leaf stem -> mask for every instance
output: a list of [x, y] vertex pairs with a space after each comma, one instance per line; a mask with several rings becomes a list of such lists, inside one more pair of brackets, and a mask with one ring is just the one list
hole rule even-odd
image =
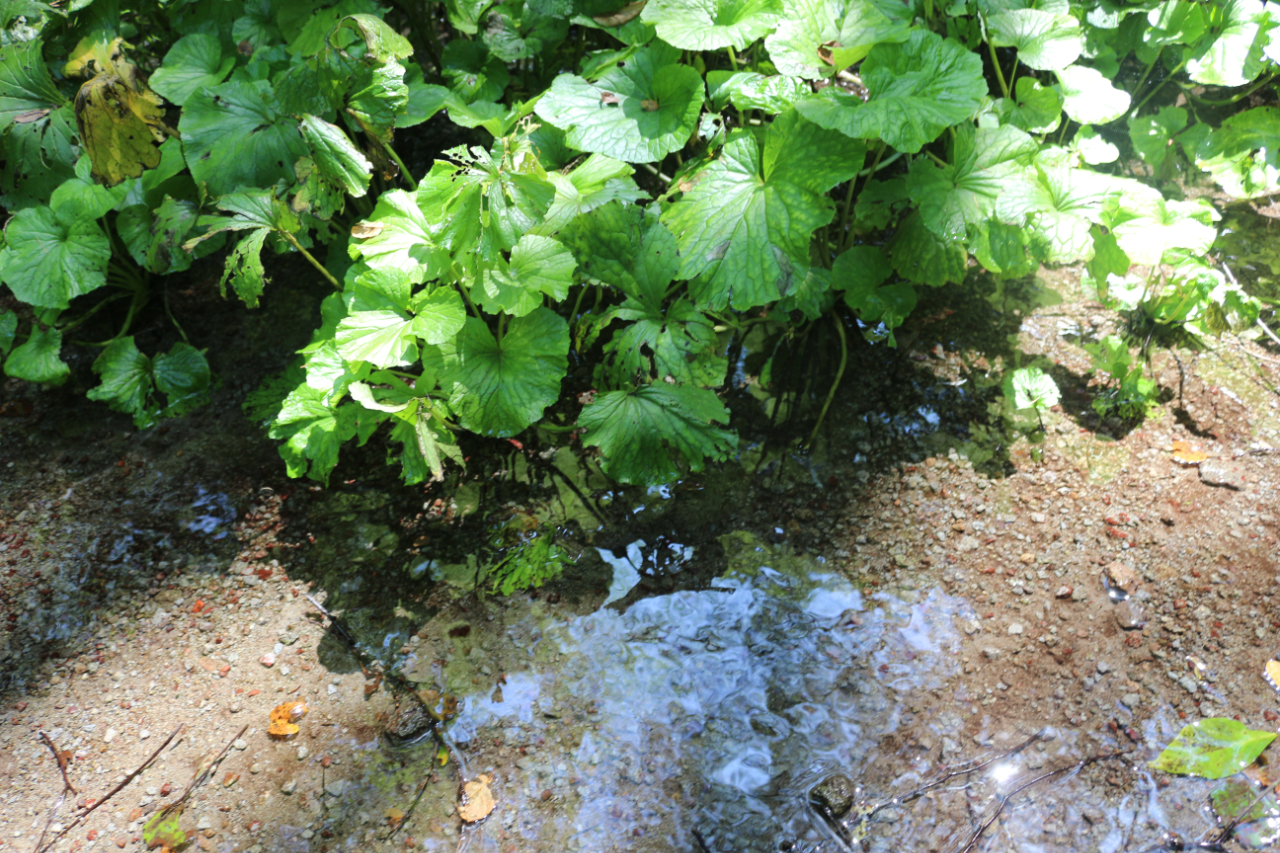
[[843, 320], [834, 308], [830, 313], [841, 343], [841, 356], [838, 368], [832, 384], [806, 446], [811, 449], [825, 418], [847, 366], [848, 352], [847, 338], [843, 326]]
[[292, 234], [286, 231], [278, 229], [277, 232], [306, 258], [321, 274], [333, 287], [340, 291], [343, 290], [342, 284], [312, 255], [302, 246]]
[[389, 143], [382, 143], [384, 149], [397, 165], [400, 170], [402, 176], [407, 182], [411, 191], [416, 192], [418, 184], [400, 157]]
[[1127, 115], [1136, 114], [1165, 84], [1185, 66], [1187, 60], [1183, 60], [1173, 69], [1165, 79], [1154, 85], [1139, 103], [1131, 109]]
[[507, 316], [505, 312], [498, 314], [498, 325], [496, 339], [500, 347], [504, 336]]
[[1254, 85], [1243, 91], [1227, 99], [1216, 101], [1199, 97], [1190, 91], [1191, 87], [1180, 83], [1178, 84], [1187, 98], [1199, 104], [1212, 107], [1229, 106], [1252, 94], [1260, 88], [1270, 83], [1275, 79], [1275, 75], [1266, 75]]
[[463, 286], [460, 280], [454, 283], [462, 295], [469, 308], [477, 319], [483, 320], [482, 314], [472, 300], [469, 294], [468, 289]]
[[988, 37], [987, 42], [991, 60], [994, 69], [1001, 89], [1005, 98], [1011, 97], [1009, 87], [1005, 79], [996, 53], [996, 49]]
[[736, 73], [738, 70], [738, 64], [735, 52], [732, 44], [727, 45], [727, 49], [732, 71]]
[[182, 326], [178, 322], [171, 311], [169, 299], [169, 290], [166, 286], [163, 291], [163, 303], [164, 309], [168, 318], [173, 325], [179, 332], [184, 342], [189, 345], [190, 341]]
[[[1136, 103], [1136, 96], [1141, 89], [1146, 83], [1149, 76], [1152, 70], [1162, 55], [1164, 47], [1160, 47], [1149, 64], [1145, 68], [1142, 74], [1138, 77], [1137, 82], [1131, 96], [1132, 100]], [[1135, 112], [1136, 108], [1132, 107], [1125, 116], [1131, 115]]]

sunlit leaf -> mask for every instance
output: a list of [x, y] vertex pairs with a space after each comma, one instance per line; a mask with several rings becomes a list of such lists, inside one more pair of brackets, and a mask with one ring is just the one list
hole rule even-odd
[[1225, 718], [1207, 718], [1184, 727], [1176, 738], [1149, 765], [1157, 770], [1178, 775], [1193, 775], [1211, 779], [1218, 779], [1232, 775], [1252, 763], [1276, 737], [1276, 732], [1251, 730], [1236, 720]]

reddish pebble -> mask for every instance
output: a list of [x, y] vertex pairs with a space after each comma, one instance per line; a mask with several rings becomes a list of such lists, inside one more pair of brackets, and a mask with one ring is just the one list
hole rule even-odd
[[194, 613], [199, 613], [204, 607], [206, 603], [202, 600], [198, 600], [192, 605], [191, 612]]
[[265, 667], [271, 668], [276, 661], [276, 655], [271, 652], [264, 654], [260, 659], [260, 663]]
[[541, 793], [540, 797], [543, 801], [547, 801], [551, 799], [553, 795], [549, 789], [544, 789]]
[[15, 710], [20, 712], [25, 710], [28, 706], [28, 702], [22, 701], [17, 703], [13, 706]]
[[1173, 606], [1175, 610], [1179, 610], [1184, 609], [1187, 605], [1186, 599], [1175, 598], [1173, 602]]
[[249, 690], [247, 696], [252, 697], [258, 695], [261, 691], [256, 688]]
[[128, 838], [124, 836], [120, 836], [115, 839], [115, 843], [117, 847], [122, 848], [126, 846], [128, 842]]
[[1055, 596], [1056, 598], [1061, 599], [1069, 598], [1073, 592], [1073, 588], [1068, 585], [1063, 585], [1056, 591]]
[[89, 841], [93, 841], [97, 839], [98, 835], [98, 830], [90, 830], [87, 834], [87, 838]]
[[160, 790], [160, 796], [165, 797], [169, 796], [172, 792], [172, 785], [169, 783], [165, 783]]
[[228, 675], [231, 668], [229, 664], [224, 664], [218, 669], [219, 676], [224, 678]]

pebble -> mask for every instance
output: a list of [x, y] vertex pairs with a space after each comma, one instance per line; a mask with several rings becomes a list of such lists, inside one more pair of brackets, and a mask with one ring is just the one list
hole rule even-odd
[[1132, 711], [1141, 701], [1141, 696], [1137, 693], [1126, 693], [1120, 698], [1121, 704]]
[[1117, 626], [1126, 631], [1142, 628], [1147, 622], [1142, 608], [1132, 600], [1125, 600], [1115, 605], [1112, 612]]
[[1046, 517], [1044, 513], [1034, 512], [1029, 515], [1033, 523], [1042, 524], [1046, 522]]
[[1003, 654], [999, 648], [991, 647], [983, 648], [983, 655], [990, 660], [998, 660]]
[[259, 662], [264, 666], [269, 668], [275, 665], [276, 659], [276, 654], [272, 652], [268, 652], [261, 657]]
[[1131, 594], [1135, 591], [1138, 585], [1138, 578], [1134, 570], [1129, 566], [1119, 561], [1113, 561], [1106, 566], [1105, 571], [1108, 578], [1112, 584]]
[[1012, 635], [1021, 635], [1024, 629], [1021, 623], [1011, 623], [1008, 628], [1008, 633]]
[[347, 784], [345, 780], [338, 779], [330, 782], [325, 786], [325, 791], [330, 797], [340, 798], [346, 790]]
[[255, 762], [250, 766], [249, 771], [250, 773], [256, 775], [260, 773], [263, 768], [260, 762]]
[[1073, 588], [1068, 585], [1061, 585], [1055, 593], [1055, 598], [1062, 599], [1070, 598], [1073, 593]]
[[294, 793], [297, 788], [297, 784], [296, 780], [290, 779], [282, 784], [280, 788], [281, 793], [288, 795]]
[[1208, 485], [1225, 487], [1236, 490], [1240, 489], [1246, 482], [1245, 466], [1238, 462], [1219, 460], [1205, 460], [1199, 464], [1199, 476], [1201, 481]]
[[1106, 674], [1111, 671], [1111, 665], [1105, 661], [1099, 661], [1096, 666], [1097, 671], [1101, 674]]
[[104, 743], [110, 744], [118, 735], [118, 733], [115, 729], [109, 728], [104, 735], [103, 739]]
[[306, 759], [309, 754], [309, 749], [304, 745], [298, 748], [297, 753], [297, 760], [302, 761]]
[[196, 825], [196, 830], [203, 830], [212, 828], [212, 820], [206, 815], [200, 817]]
[[229, 709], [230, 713], [234, 714], [239, 712], [243, 709], [243, 705], [240, 701], [235, 701], [230, 704]]
[[246, 750], [248, 745], [246, 741], [242, 738], [237, 738], [233, 743], [233, 748], [237, 750], [242, 751]]
[[139, 740], [145, 740], [149, 738], [151, 734], [148, 730], [143, 729], [139, 733]]

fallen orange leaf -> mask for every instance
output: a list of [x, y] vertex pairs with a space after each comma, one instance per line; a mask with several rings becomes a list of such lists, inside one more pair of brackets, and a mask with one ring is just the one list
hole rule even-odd
[[393, 828], [397, 828], [404, 819], [405, 815], [404, 811], [398, 808], [390, 808], [386, 810], [385, 815]]
[[486, 817], [492, 812], [496, 805], [495, 800], [489, 786], [492, 777], [482, 773], [473, 780], [465, 782], [458, 804], [458, 814], [464, 822], [471, 823], [478, 821]]
[[277, 706], [270, 713], [271, 724], [268, 730], [268, 734], [274, 737], [285, 739], [290, 738], [298, 733], [300, 727], [295, 723], [307, 714], [308, 709], [304, 701], [287, 702]]
[[1208, 459], [1208, 454], [1198, 450], [1194, 450], [1189, 442], [1185, 441], [1174, 441], [1172, 444], [1172, 456], [1173, 460], [1185, 466], [1196, 465]]

